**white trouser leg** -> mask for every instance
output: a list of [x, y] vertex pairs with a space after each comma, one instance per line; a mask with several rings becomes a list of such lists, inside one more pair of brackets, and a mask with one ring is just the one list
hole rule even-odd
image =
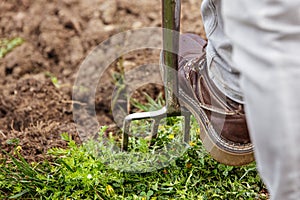
[[247, 118], [252, 140], [255, 146], [255, 153], [258, 166], [260, 173], [268, 188], [273, 200], [300, 200], [300, 58], [299, 54], [300, 44], [300, 0], [223, 0], [223, 5], [225, 29], [232, 42], [233, 50], [233, 60], [241, 74], [242, 80], [241, 84], [245, 102]]
[[236, 101], [243, 104], [243, 99], [239, 83], [239, 74], [238, 70], [234, 67], [231, 56], [232, 56], [232, 46], [230, 41], [224, 32], [223, 17], [221, 11], [221, 0], [203, 0], [201, 8], [201, 12], [205, 29], [206, 34], [208, 41], [206, 52], [209, 75], [211, 79], [218, 88], [227, 96]]

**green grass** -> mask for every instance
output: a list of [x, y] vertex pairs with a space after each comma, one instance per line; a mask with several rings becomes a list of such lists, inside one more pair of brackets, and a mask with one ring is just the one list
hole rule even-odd
[[[242, 167], [236, 167], [226, 166], [215, 161], [207, 154], [198, 138], [199, 129], [194, 119], [192, 127], [192, 142], [188, 145], [184, 145], [181, 141], [181, 118], [168, 118], [160, 127], [159, 135], [153, 142], [153, 146], [148, 145], [149, 139], [130, 137], [130, 150], [127, 154], [118, 150], [118, 143], [113, 133], [105, 138], [106, 126], [99, 131], [99, 139], [95, 141], [89, 141], [79, 147], [66, 133], [62, 134], [63, 139], [68, 141], [68, 148], [64, 149], [56, 148], [50, 150], [48, 154], [52, 156], [52, 161], [45, 161], [38, 163], [27, 163], [20, 154], [22, 150], [17, 144], [13, 155], [5, 153], [0, 163], [0, 198], [26, 198], [49, 199], [125, 199], [130, 200], [181, 199], [209, 199], [267, 199], [266, 195], [262, 192], [265, 188], [257, 173], [255, 163]], [[156, 101], [148, 99], [150, 103], [147, 106], [134, 102], [137, 107], [144, 110], [157, 109], [163, 105], [161, 98]], [[142, 130], [147, 135], [147, 127], [143, 127], [143, 123], [137, 122], [132, 126], [140, 126], [139, 130], [131, 128], [136, 133]]]

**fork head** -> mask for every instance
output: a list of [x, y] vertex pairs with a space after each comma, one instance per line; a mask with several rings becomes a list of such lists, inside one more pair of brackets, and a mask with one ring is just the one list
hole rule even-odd
[[151, 130], [150, 137], [152, 139], [156, 138], [158, 135], [158, 128], [162, 120], [168, 117], [170, 117], [183, 116], [184, 120], [183, 131], [183, 141], [187, 143], [189, 142], [190, 138], [190, 116], [191, 116], [190, 112], [184, 109], [180, 112], [176, 111], [171, 111], [171, 112], [166, 108], [168, 107], [163, 107], [162, 109], [155, 111], [146, 112], [138, 113], [134, 113], [126, 116], [124, 120], [123, 126], [122, 141], [122, 150], [127, 151], [128, 149], [128, 144], [130, 133], [130, 128], [132, 121], [139, 120], [149, 119], [153, 121], [151, 126]]

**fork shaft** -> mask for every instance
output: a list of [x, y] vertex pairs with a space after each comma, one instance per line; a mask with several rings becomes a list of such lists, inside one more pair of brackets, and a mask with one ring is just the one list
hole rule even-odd
[[178, 69], [178, 62], [179, 40], [180, 22], [181, 4], [181, 0], [162, 0], [162, 5], [163, 13], [162, 11], [163, 39], [163, 59], [164, 75], [163, 79], [164, 79], [165, 92], [166, 98], [166, 103], [167, 113], [171, 114], [180, 113], [180, 107], [179, 102], [177, 97], [178, 95], [178, 77], [177, 73]]

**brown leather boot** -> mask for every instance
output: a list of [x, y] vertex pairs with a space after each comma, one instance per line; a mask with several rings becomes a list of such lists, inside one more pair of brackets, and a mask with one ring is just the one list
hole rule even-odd
[[243, 165], [251, 162], [254, 160], [253, 153], [253, 146], [251, 143], [248, 131], [243, 105], [232, 100], [225, 96], [209, 79], [206, 62], [205, 50], [206, 42], [199, 36], [192, 34], [185, 34], [180, 37], [179, 64], [178, 76], [179, 82], [179, 94], [180, 104], [191, 112], [197, 120], [200, 126], [200, 135], [205, 147], [208, 151], [217, 161], [230, 165]]

